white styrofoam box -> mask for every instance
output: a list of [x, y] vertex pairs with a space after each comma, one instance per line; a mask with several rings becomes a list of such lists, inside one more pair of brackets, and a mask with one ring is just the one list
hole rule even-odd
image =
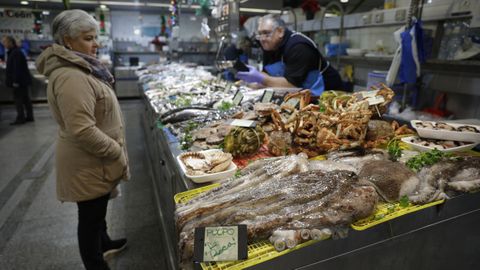
[[[185, 175], [186, 177], [190, 178], [193, 182], [197, 183], [201, 183], [217, 181], [227, 179], [231, 177], [236, 173], [237, 167], [232, 161], [230, 165], [226, 170], [222, 172], [206, 174], [202, 175], [189, 175], [187, 174], [187, 170], [185, 165], [182, 161], [181, 158], [182, 154], [181, 154], [177, 156], [177, 161], [182, 171]], [[218, 151], [222, 151], [223, 150], [215, 149], [209, 149], [211, 150], [200, 151], [200, 153], [205, 153]]]

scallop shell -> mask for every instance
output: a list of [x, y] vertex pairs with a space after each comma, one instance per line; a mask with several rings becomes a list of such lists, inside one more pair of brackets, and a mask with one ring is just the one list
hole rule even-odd
[[205, 171], [209, 169], [209, 165], [204, 154], [196, 152], [188, 152], [181, 155], [180, 159], [185, 165], [188, 169], [198, 171]]
[[218, 165], [227, 161], [231, 161], [233, 158], [231, 154], [220, 151], [217, 151], [213, 152], [206, 154], [206, 159], [212, 168], [217, 166]]
[[225, 171], [230, 165], [232, 161], [232, 159], [229, 159], [225, 161], [224, 162], [219, 164], [214, 167], [209, 171], [207, 172], [211, 173], [215, 173]]

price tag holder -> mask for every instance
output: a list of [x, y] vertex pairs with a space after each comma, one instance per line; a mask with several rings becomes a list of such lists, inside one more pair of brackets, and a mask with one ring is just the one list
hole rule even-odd
[[231, 89], [233, 85], [231, 82], [228, 82], [225, 88], [225, 92], [229, 92]]
[[365, 91], [359, 92], [352, 94], [356, 97], [357, 101], [359, 101], [365, 99], [373, 98], [377, 95], [378, 91], [379, 90], [375, 90], [371, 91]]
[[287, 101], [288, 102], [284, 102], [280, 105], [287, 105], [291, 106], [295, 108], [299, 105], [300, 101], [300, 99], [298, 98], [292, 98]]
[[256, 121], [251, 120], [237, 119], [232, 119], [226, 122], [229, 123], [227, 124], [234, 126], [244, 127], [251, 128], [256, 127]]
[[263, 103], [267, 103], [271, 102], [271, 101], [273, 97], [273, 91], [271, 90], [265, 90], [261, 99], [262, 104]]
[[243, 93], [242, 94], [240, 90], [238, 90], [234, 96], [232, 102], [234, 106], [239, 106], [241, 102], [242, 101], [244, 96]]
[[238, 225], [234, 226], [210, 227], [203, 227], [195, 228], [194, 241], [194, 261], [199, 262], [226, 261], [231, 261], [244, 260], [248, 258], [247, 247], [247, 229], [246, 225]]
[[367, 98], [367, 100], [370, 106], [380, 104], [384, 102], [385, 102], [385, 100], [383, 96], [379, 95], [380, 96], [376, 96]]

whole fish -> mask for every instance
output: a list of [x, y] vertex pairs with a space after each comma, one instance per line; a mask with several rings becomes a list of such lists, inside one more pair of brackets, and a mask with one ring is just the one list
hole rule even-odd
[[168, 112], [166, 116], [160, 118], [160, 119], [163, 124], [173, 123], [177, 123], [189, 120], [202, 115], [206, 115], [211, 111], [214, 109], [204, 108], [184, 108], [181, 110], [179, 110], [173, 113], [169, 113]]

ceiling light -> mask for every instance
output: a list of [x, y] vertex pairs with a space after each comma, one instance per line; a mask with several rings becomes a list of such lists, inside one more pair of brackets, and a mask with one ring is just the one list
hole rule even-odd
[[348, 0], [340, 0], [341, 3], [348, 3], [350, 1]]
[[27, 5], [30, 3], [27, 1], [21, 1], [20, 4], [23, 5]]
[[107, 6], [103, 4], [101, 4], [100, 7], [102, 9], [107, 9]]
[[43, 13], [42, 14], [47, 16], [51, 13], [49, 12], [51, 11], [45, 10], [41, 12]]
[[279, 14], [282, 12], [279, 10], [261, 9], [255, 8], [240, 8], [240, 11], [246, 12], [257, 13], [268, 13]]

